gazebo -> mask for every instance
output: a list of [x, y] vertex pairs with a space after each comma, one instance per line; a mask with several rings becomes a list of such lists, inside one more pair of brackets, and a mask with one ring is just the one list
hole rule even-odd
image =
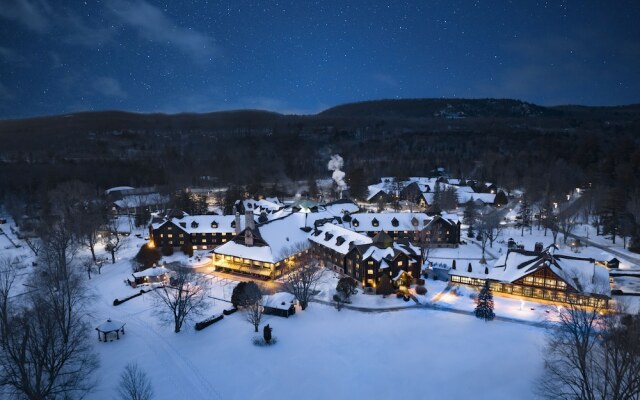
[[[124, 327], [125, 323], [119, 321], [115, 321], [109, 318], [107, 321], [101, 324], [95, 328], [98, 332], [98, 337], [99, 341], [108, 342], [107, 338], [109, 333], [116, 333], [116, 339], [119, 340], [120, 333], [125, 334]], [[104, 336], [101, 339], [101, 333]]]

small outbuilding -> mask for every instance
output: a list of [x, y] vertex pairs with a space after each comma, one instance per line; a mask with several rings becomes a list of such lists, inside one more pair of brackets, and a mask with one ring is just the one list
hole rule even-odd
[[267, 295], [263, 296], [263, 305], [264, 309], [263, 313], [269, 315], [274, 315], [287, 318], [291, 315], [295, 315], [295, 296], [289, 293], [280, 292], [272, 295]]
[[125, 333], [124, 327], [125, 323], [118, 321], [113, 320], [109, 318], [107, 321], [101, 324], [95, 328], [98, 332], [98, 337], [99, 341], [107, 342], [109, 334], [113, 335], [115, 333], [117, 341], [119, 338], [120, 334], [124, 335]]
[[131, 286], [135, 287], [140, 284], [163, 283], [168, 283], [171, 271], [164, 267], [152, 267], [141, 271], [133, 273], [133, 281], [129, 280]]

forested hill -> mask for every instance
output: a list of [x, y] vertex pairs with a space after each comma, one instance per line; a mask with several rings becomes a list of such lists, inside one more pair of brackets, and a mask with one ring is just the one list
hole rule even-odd
[[440, 129], [444, 119], [449, 130], [468, 125], [464, 120], [492, 120], [494, 124], [514, 124], [518, 119], [534, 128], [538, 123], [552, 130], [558, 130], [575, 127], [594, 120], [605, 123], [613, 121], [629, 124], [640, 121], [640, 105], [612, 107], [567, 106], [545, 107], [517, 100], [505, 99], [404, 99], [400, 100], [379, 100], [345, 104], [330, 108], [314, 115], [285, 115], [273, 112], [256, 110], [241, 110], [204, 113], [183, 113], [175, 114], [153, 113], [135, 113], [118, 111], [84, 112], [24, 119], [0, 120], [0, 138], [7, 139], [13, 135], [60, 135], [94, 133], [117, 131], [214, 132], [271, 131], [278, 127], [282, 131], [312, 129], [320, 127], [339, 129], [343, 128], [379, 126], [381, 122], [392, 123], [391, 129], [397, 128]]
[[142, 114], [114, 111], [77, 113], [65, 115], [0, 121], [0, 190], [37, 192], [62, 180], [77, 179], [96, 183], [97, 187], [157, 184], [198, 185], [201, 177], [216, 177], [222, 183], [283, 182], [328, 176], [326, 164], [331, 154], [338, 153], [344, 157], [347, 176], [353, 171], [364, 171], [373, 179], [382, 175], [423, 175], [437, 166], [446, 166], [454, 175], [494, 181], [512, 187], [522, 186], [530, 176], [551, 180], [570, 175], [572, 181], [562, 185], [601, 180], [628, 185], [631, 178], [640, 176], [640, 105], [616, 107], [594, 107], [576, 106], [544, 107], [516, 100], [502, 99], [412, 99], [371, 101], [341, 105], [313, 115], [285, 115], [266, 111], [246, 110], [192, 114]]

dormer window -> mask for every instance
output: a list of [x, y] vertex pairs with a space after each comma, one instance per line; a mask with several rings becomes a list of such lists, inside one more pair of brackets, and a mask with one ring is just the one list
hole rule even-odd
[[194, 221], [191, 224], [191, 228], [195, 229], [196, 227], [197, 229], [199, 225], [198, 222]]
[[415, 227], [417, 227], [419, 224], [419, 222], [417, 218], [415, 217], [414, 216], [411, 220], [411, 224]]
[[334, 236], [331, 233], [327, 232], [325, 234], [325, 239], [323, 240], [328, 241]]
[[211, 223], [211, 228], [216, 229], [218, 228], [218, 224], [217, 221], [213, 220]]
[[341, 246], [345, 241], [345, 240], [342, 236], [338, 236], [336, 240], [336, 244], [337, 246]]
[[354, 227], [358, 227], [359, 225], [359, 221], [357, 219], [353, 219], [352, 224]]
[[231, 222], [231, 228], [235, 228], [236, 226], [235, 220]]
[[399, 226], [399, 221], [394, 217], [391, 222], [392, 226], [397, 227]]
[[371, 222], [372, 226], [377, 227], [379, 226], [379, 222], [375, 217]]
[[186, 222], [179, 222], [179, 224], [182, 228], [186, 228]]

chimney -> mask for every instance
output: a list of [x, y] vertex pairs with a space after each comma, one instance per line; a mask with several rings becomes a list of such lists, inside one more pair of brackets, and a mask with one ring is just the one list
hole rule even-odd
[[235, 214], [235, 233], [236, 235], [240, 234], [241, 230], [240, 219], [240, 215], [237, 211]]
[[245, 232], [245, 245], [248, 246], [253, 246], [254, 242], [253, 231], [250, 229], [246, 229]]
[[245, 214], [245, 226], [246, 228], [255, 229], [254, 219], [253, 216], [253, 212], [251, 211], [246, 211]]

